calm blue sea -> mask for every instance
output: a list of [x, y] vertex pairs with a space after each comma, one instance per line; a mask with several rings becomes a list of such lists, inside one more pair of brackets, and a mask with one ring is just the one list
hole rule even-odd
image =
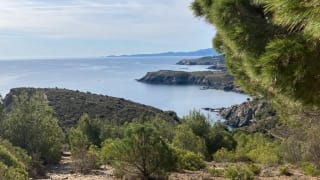
[[[187, 66], [175, 65], [176, 62], [186, 57], [147, 57], [141, 58], [117, 57], [115, 58], [65, 59], [39, 60], [8, 60], [0, 61], [1, 72], [0, 73], [0, 93], [4, 96], [11, 88], [18, 87], [43, 87], [41, 88], [54, 87], [65, 88], [75, 90], [85, 91], [128, 99], [137, 102], [156, 107], [165, 110], [174, 110], [179, 116], [183, 116], [193, 109], [200, 109], [206, 107], [211, 107], [216, 108], [221, 107], [225, 107], [244, 102], [248, 96], [241, 94], [216, 90], [202, 90], [197, 86], [178, 86], [156, 85], [151, 85], [138, 82], [134, 79], [140, 78], [150, 71], [165, 70], [176, 70], [191, 71], [206, 70], [207, 66]], [[216, 116], [211, 114], [217, 120]]]

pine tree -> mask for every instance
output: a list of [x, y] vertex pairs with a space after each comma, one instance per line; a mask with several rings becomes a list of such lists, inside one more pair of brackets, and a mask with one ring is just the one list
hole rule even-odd
[[219, 51], [225, 54], [227, 66], [229, 70], [235, 77], [238, 84], [245, 89], [247, 93], [256, 96], [262, 96], [272, 101], [283, 119], [290, 119], [298, 120], [303, 119], [316, 120], [319, 115], [320, 101], [320, 2], [316, 0], [300, 1], [302, 0], [194, 0], [192, 6], [195, 16], [204, 17], [206, 21], [214, 25], [217, 30], [217, 34], [213, 41], [214, 47]]
[[54, 116], [53, 111], [48, 104], [44, 94], [39, 92], [31, 96], [24, 92], [18, 96], [15, 96], [13, 106], [11, 107], [11, 111], [6, 114], [4, 119], [1, 123], [0, 130], [1, 134], [0, 135], [6, 139], [7, 139], [14, 145], [20, 147], [24, 149], [32, 156], [40, 156], [41, 160], [47, 163], [55, 163], [59, 162], [61, 155], [61, 151], [62, 145], [64, 141], [64, 134], [62, 130], [58, 124], [58, 120]]

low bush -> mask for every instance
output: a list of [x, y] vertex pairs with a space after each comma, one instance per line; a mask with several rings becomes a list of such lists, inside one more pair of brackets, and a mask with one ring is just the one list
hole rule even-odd
[[199, 170], [205, 167], [206, 166], [205, 164], [203, 155], [186, 150], [175, 147], [171, 147], [171, 148], [173, 151], [176, 158], [176, 168], [179, 170], [183, 170], [181, 169], [188, 170], [193, 170], [191, 171]]
[[248, 164], [247, 166], [250, 170], [251, 171], [256, 175], [259, 175], [261, 172], [261, 167], [260, 167], [255, 164], [251, 163], [252, 164]]
[[232, 180], [253, 180], [254, 178], [254, 173], [246, 166], [237, 165], [235, 166], [230, 166], [225, 169], [225, 177]]
[[212, 159], [212, 154], [222, 148], [225, 148], [229, 150], [233, 150], [236, 146], [236, 142], [232, 136], [232, 132], [229, 131], [226, 126], [221, 123], [217, 122], [212, 126], [208, 118], [204, 116], [201, 112], [197, 111], [191, 111], [189, 115], [184, 117], [182, 120], [182, 124], [184, 124], [188, 126], [192, 131], [195, 135], [203, 139], [204, 139], [207, 153], [206, 156], [207, 161]]
[[74, 160], [73, 166], [75, 171], [82, 173], [88, 173], [90, 170], [98, 168], [100, 165], [100, 156], [99, 151], [97, 146], [93, 145], [89, 142], [88, 137], [82, 132], [80, 128], [72, 128], [69, 132], [69, 142], [71, 147], [72, 157]]
[[235, 152], [235, 160], [238, 161], [251, 161], [263, 164], [275, 164], [279, 163], [280, 159], [279, 155], [280, 145], [278, 142], [269, 140], [262, 134], [258, 133], [254, 134], [250, 134], [240, 133], [242, 132], [234, 134], [234, 138], [236, 139], [237, 145]]
[[28, 175], [24, 164], [21, 162], [11, 153], [3, 146], [0, 145], [0, 175], [1, 179], [6, 180], [14, 180], [12, 179], [19, 180], [26, 180], [28, 179]]
[[234, 151], [230, 151], [225, 148], [223, 148], [219, 149], [215, 154], [214, 152], [213, 159], [214, 161], [221, 162], [234, 162], [235, 160], [235, 153]]
[[178, 148], [194, 152], [194, 153], [198, 153], [204, 156], [207, 154], [207, 151], [204, 139], [199, 137], [194, 134], [191, 128], [183, 124], [176, 127], [175, 134], [173, 141], [173, 145]]
[[320, 171], [318, 167], [314, 164], [309, 162], [304, 162], [300, 164], [300, 166], [304, 172], [306, 174], [312, 176], [318, 176], [320, 175]]
[[173, 152], [164, 139], [162, 139], [158, 131], [151, 125], [147, 123], [131, 123], [125, 127], [125, 134], [123, 139], [119, 139], [109, 140], [104, 143], [102, 147], [102, 155], [104, 161], [109, 161], [114, 168], [119, 172], [124, 172], [130, 175], [138, 175], [143, 178], [147, 178], [163, 176], [168, 172], [174, 169], [175, 165], [175, 158]]

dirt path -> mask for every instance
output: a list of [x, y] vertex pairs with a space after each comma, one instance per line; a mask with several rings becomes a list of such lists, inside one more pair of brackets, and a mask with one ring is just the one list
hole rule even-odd
[[51, 167], [48, 173], [48, 178], [43, 180], [106, 180], [115, 179], [112, 174], [113, 174], [113, 170], [109, 167], [105, 167], [104, 169], [96, 170], [95, 170], [90, 173], [85, 175], [76, 173], [73, 170], [72, 165], [72, 161], [70, 152], [64, 152], [62, 158], [62, 159], [59, 165]]

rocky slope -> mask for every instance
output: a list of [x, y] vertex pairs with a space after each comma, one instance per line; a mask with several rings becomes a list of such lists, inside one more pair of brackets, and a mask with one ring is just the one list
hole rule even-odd
[[251, 132], [265, 132], [282, 126], [277, 115], [275, 110], [272, 108], [271, 104], [261, 99], [256, 99], [254, 100], [245, 102], [239, 105], [235, 105], [231, 107], [222, 109], [219, 113], [226, 121], [224, 122], [228, 125], [235, 128], [242, 128], [247, 130]]
[[145, 76], [140, 79], [138, 79], [138, 81], [146, 83], [154, 84], [177, 85], [198, 85], [221, 90], [238, 92], [242, 92], [242, 90], [235, 85], [233, 77], [226, 72], [208, 71], [187, 72], [183, 71], [159, 70], [161, 71], [152, 72], [148, 72]]
[[178, 119], [177, 115], [173, 112], [165, 112], [159, 109], [149, 106], [144, 105], [120, 98], [118, 98], [102, 95], [93, 94], [88, 92], [87, 93], [76, 91], [69, 90], [65, 89], [54, 89], [20, 88], [14, 88], [16, 89], [11, 89], [10, 93], [5, 96], [4, 100], [4, 104], [7, 110], [9, 110], [12, 104], [14, 95], [18, 95], [22, 92], [25, 91], [32, 94], [38, 91], [44, 92], [48, 100], [49, 104], [54, 110], [59, 120], [60, 124], [63, 128], [69, 128], [75, 125], [83, 113], [88, 113], [92, 117], [96, 117], [115, 121], [121, 124], [125, 122], [130, 121], [142, 115], [149, 116], [158, 116], [171, 122], [176, 123]]
[[184, 59], [178, 62], [177, 65], [225, 65], [223, 56], [208, 56], [206, 57], [197, 58], [191, 59]]

